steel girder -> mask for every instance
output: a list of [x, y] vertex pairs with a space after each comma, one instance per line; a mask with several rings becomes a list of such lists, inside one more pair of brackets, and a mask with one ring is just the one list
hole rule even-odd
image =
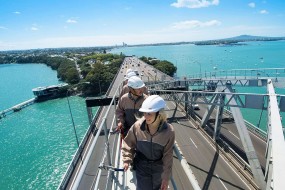
[[[230, 107], [231, 110], [235, 121], [243, 147], [250, 165], [255, 181], [261, 189], [265, 189], [265, 184], [264, 177], [261, 166], [256, 153], [247, 129], [241, 112], [239, 108], [235, 107]], [[236, 101], [233, 99], [228, 95], [226, 95], [227, 99], [231, 99], [231, 104], [236, 104]], [[232, 89], [230, 85], [227, 85], [227, 88], [224, 90], [227, 92], [232, 92]]]
[[285, 184], [284, 180], [285, 172], [284, 166], [285, 150], [285, 144], [282, 126], [281, 119], [279, 112], [278, 103], [274, 88], [271, 80], [268, 81], [267, 89], [269, 98], [268, 99], [268, 133], [266, 155], [267, 160], [266, 164], [265, 179], [267, 183], [266, 189], [284, 189]]

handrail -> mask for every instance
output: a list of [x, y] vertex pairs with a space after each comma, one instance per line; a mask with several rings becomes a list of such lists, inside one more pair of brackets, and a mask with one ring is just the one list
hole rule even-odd
[[[109, 105], [107, 110], [108, 111], [106, 111], [100, 126], [98, 129], [98, 130], [90, 147], [90, 150], [93, 150], [97, 143], [97, 141], [99, 137], [100, 133], [102, 130], [105, 122], [107, 118], [107, 116], [110, 110], [112, 103], [113, 105], [116, 99], [116, 96], [114, 95], [111, 101], [110, 106]], [[82, 165], [77, 176], [76, 175], [76, 179], [72, 187], [73, 190], [76, 190], [78, 187], [81, 179], [87, 166], [87, 162], [90, 158], [92, 153], [92, 151], [88, 151], [88, 152], [85, 159], [86, 160]], [[117, 94], [119, 87], [118, 87], [115, 93], [116, 94]]]
[[263, 76], [266, 77], [270, 77], [269, 75], [274, 78], [276, 79], [280, 77], [284, 77], [285, 69], [285, 68], [253, 68], [251, 69], [240, 69], [220, 70], [216, 70], [208, 72], [198, 73], [190, 75], [188, 75], [188, 78], [192, 79], [195, 78], [216, 78], [220, 77], [231, 78], [243, 77], [244, 78], [259, 78]]
[[[86, 142], [90, 135], [93, 131], [96, 126], [94, 123], [91, 123], [82, 140], [79, 147], [76, 152], [65, 173], [63, 176], [62, 180], [61, 180], [60, 184], [57, 189], [60, 190], [61, 190], [65, 189], [67, 185], [79, 159], [81, 154], [82, 154], [83, 148], [84, 147], [85, 147]], [[93, 121], [95, 121], [97, 120], [99, 116], [101, 111], [101, 106], [97, 111], [93, 118]]]
[[[108, 165], [112, 165], [111, 161], [111, 157], [109, 149], [109, 139], [111, 134], [109, 130], [109, 132], [107, 132], [107, 127], [106, 120], [103, 121], [105, 135], [106, 139], [104, 140], [106, 140], [104, 149], [104, 153], [101, 159], [100, 164], [100, 165], [104, 165], [103, 164], [105, 160], [106, 156], [108, 156]], [[94, 190], [97, 190], [98, 188], [99, 183], [101, 176], [102, 169], [100, 168], [97, 176], [99, 176], [96, 179], [96, 184], [95, 182]], [[110, 182], [109, 180], [108, 180], [108, 184], [107, 182], [106, 187], [108, 187]], [[114, 114], [113, 121], [115, 121], [115, 116]], [[110, 107], [113, 105], [111, 104], [108, 106]], [[107, 179], [109, 179], [109, 175], [108, 175]], [[108, 189], [110, 188], [105, 188]], [[115, 95], [114, 96], [115, 98]], [[116, 161], [116, 158], [115, 159]], [[110, 175], [110, 172], [109, 173]]]
[[[95, 123], [99, 117], [100, 114], [102, 110], [102, 109], [101, 105], [92, 119], [92, 121], [89, 126], [87, 131], [84, 136], [84, 137], [81, 142], [79, 147], [76, 152], [65, 173], [57, 189], [60, 190], [61, 190], [65, 189], [72, 175], [80, 157], [87, 141], [87, 140], [90, 136], [96, 127], [96, 125]], [[113, 79], [106, 93], [107, 94], [109, 94], [112, 88], [114, 82], [118, 74], [118, 71], [116, 75]], [[115, 92], [115, 94], [117, 93], [120, 88], [120, 85]], [[115, 96], [114, 96], [110, 104], [111, 106], [112, 104]], [[100, 133], [99, 129], [96, 133]]]

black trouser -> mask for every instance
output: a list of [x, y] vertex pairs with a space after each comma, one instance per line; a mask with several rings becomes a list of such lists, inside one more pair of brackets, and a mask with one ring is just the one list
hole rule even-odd
[[137, 190], [159, 190], [161, 185], [162, 180], [161, 177], [163, 170], [163, 164], [162, 159], [156, 161], [152, 161], [140, 158], [137, 153], [135, 160], [135, 163], [137, 183]]

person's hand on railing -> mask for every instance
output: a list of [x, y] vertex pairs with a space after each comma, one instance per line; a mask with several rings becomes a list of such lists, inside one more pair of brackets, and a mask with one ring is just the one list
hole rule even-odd
[[167, 190], [168, 186], [168, 180], [163, 179], [161, 185], [160, 190]]
[[123, 124], [120, 122], [119, 121], [117, 128], [112, 131], [111, 134], [121, 133], [119, 132], [121, 132], [123, 128]]
[[124, 163], [124, 171], [126, 172], [127, 171], [129, 167], [129, 163]]
[[98, 168], [106, 170], [115, 171], [119, 172], [119, 171], [123, 172], [124, 170], [124, 168], [117, 168], [112, 166], [101, 164], [100, 164]]
[[120, 130], [124, 127], [123, 126], [122, 122], [118, 122], [118, 125], [116, 126], [118, 126], [116, 130]]

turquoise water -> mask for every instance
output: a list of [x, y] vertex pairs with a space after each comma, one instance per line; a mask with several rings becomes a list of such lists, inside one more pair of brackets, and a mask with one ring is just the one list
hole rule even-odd
[[40, 86], [46, 86], [55, 84], [59, 83], [56, 72], [50, 68], [43, 64], [0, 64], [0, 76], [1, 80], [0, 87], [0, 110], [3, 110], [34, 97], [32, 91], [33, 88]]
[[[0, 189], [56, 189], [58, 186], [77, 148], [76, 140], [66, 98], [62, 98], [34, 104], [25, 108], [18, 112], [11, 114], [0, 120], [0, 166]], [[28, 65], [0, 65], [0, 73], [1, 79], [5, 81], [6, 85], [1, 84], [1, 108], [7, 108], [11, 106], [33, 97], [31, 89], [35, 87], [49, 85], [58, 83], [56, 72], [52, 70], [44, 65], [26, 64]], [[84, 99], [76, 96], [69, 99], [79, 140], [81, 141], [88, 127], [88, 121]]]
[[[170, 61], [177, 66], [177, 76], [182, 77], [200, 73], [200, 68], [202, 73], [207, 72], [213, 72], [215, 66], [219, 72], [219, 70], [242, 69], [267, 68], [285, 68], [285, 41], [269, 41], [267, 42], [247, 42], [246, 45], [232, 46], [198, 46], [190, 44], [182, 45], [149, 46], [117, 48], [111, 51], [111, 53], [123, 53], [126, 55], [134, 55], [139, 57], [143, 56], [161, 59]], [[249, 109], [242, 109], [242, 112], [245, 119], [255, 125], [260, 125], [260, 128], [266, 131], [267, 115], [266, 111], [261, 112], [261, 110]], [[266, 87], [254, 88], [245, 87], [238, 89], [238, 92], [266, 93]], [[276, 89], [276, 93], [285, 94], [285, 89]], [[284, 112], [281, 117], [285, 118]], [[259, 122], [259, 118], [263, 119]], [[283, 119], [283, 121], [283, 127], [285, 124]]]
[[185, 45], [159, 46], [126, 47], [112, 50], [111, 53], [123, 53], [126, 55], [135, 55], [139, 57], [144, 56], [151, 57], [155, 57], [161, 60], [168, 60], [178, 67], [177, 74], [179, 77], [186, 76], [200, 72], [200, 65], [201, 67], [201, 73], [213, 71], [213, 67], [219, 68], [217, 70], [240, 69], [256, 68], [277, 67], [285, 67], [285, 41], [276, 41], [274, 42], [248, 42], [247, 45], [237, 46], [198, 46], [190, 44]]
[[[58, 186], [77, 148], [76, 141], [69, 112], [66, 98], [62, 98], [34, 104], [18, 112], [11, 114], [0, 120], [0, 166], [0, 189], [56, 189]], [[226, 47], [185, 45], [177, 46], [158, 46], [130, 47], [118, 49], [114, 49], [111, 53], [118, 53], [122, 52], [127, 55], [146, 56], [154, 57], [171, 61], [178, 67], [178, 76], [186, 76], [200, 72], [200, 65], [202, 72], [213, 70], [213, 66], [224, 70], [228, 69], [247, 68], [285, 67], [285, 41], [279, 41], [277, 42], [251, 42], [246, 46], [230, 46]], [[59, 83], [55, 72], [48, 67], [42, 64], [26, 64], [24, 65], [15, 64], [11, 65], [0, 65], [0, 110], [3, 110], [33, 97], [31, 89], [40, 86], [50, 85]], [[70, 97], [70, 104], [80, 142], [88, 127], [88, 120], [84, 100], [79, 97]], [[262, 115], [261, 128], [266, 130], [266, 117], [267, 113], [259, 110], [248, 109], [243, 111], [243, 116], [254, 124], [257, 124]], [[238, 91], [265, 93], [266, 88], [247, 88], [245, 89], [238, 89]], [[284, 89], [276, 89], [278, 93], [285, 94]], [[259, 59], [263, 56], [263, 62]]]

